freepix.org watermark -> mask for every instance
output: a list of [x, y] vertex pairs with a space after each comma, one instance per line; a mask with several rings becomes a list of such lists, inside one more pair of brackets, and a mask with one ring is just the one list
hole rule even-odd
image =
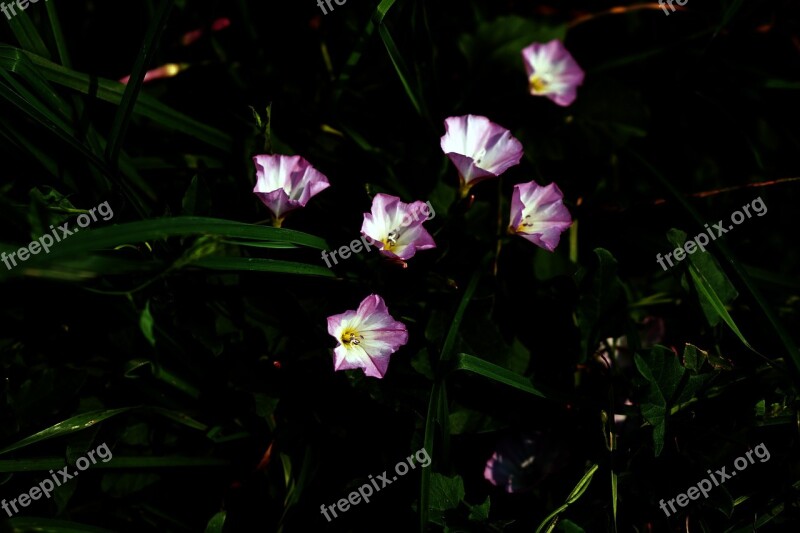
[[676, 248], [673, 252], [668, 253], [663, 257], [659, 252], [657, 255], [657, 262], [665, 272], [668, 268], [664, 263], [665, 258], [671, 268], [674, 265], [670, 257], [674, 255], [675, 260], [679, 262], [683, 260], [687, 254], [691, 255], [699, 249], [705, 253], [705, 246], [710, 243], [709, 235], [712, 241], [733, 229], [735, 225], [739, 225], [745, 220], [751, 218], [750, 207], [760, 217], [767, 213], [767, 208], [762, 199], [758, 197], [749, 204], [745, 204], [742, 208], [743, 213], [740, 211], [736, 211], [730, 216], [733, 223], [726, 228], [723, 220], [720, 220], [710, 228], [708, 224], [704, 224], [708, 234], [704, 233], [700, 233], [692, 239], [686, 241], [683, 247]]
[[71, 230], [69, 228], [69, 223], [67, 222], [55, 228], [51, 224], [52, 236], [48, 234], [43, 235], [37, 240], [32, 241], [29, 245], [9, 254], [4, 253], [0, 254], [0, 259], [9, 270], [17, 266], [17, 258], [21, 262], [26, 261], [32, 255], [38, 255], [42, 250], [46, 254], [50, 252], [50, 248], [56, 243], [78, 232], [80, 228], [86, 228], [93, 222], [98, 220], [96, 212], [102, 216], [105, 222], [113, 218], [114, 214], [107, 201], [78, 216], [76, 221], [78, 226]]
[[[17, 8], [21, 11], [26, 10], [29, 6], [30, 3], [38, 3], [39, 0], [16, 0], [16, 2], [9, 2], [9, 6], [4, 2], [0, 2], [0, 9], [6, 16], [9, 21], [10, 19], [18, 13], [14, 10], [15, 3]], [[50, 0], [45, 0], [46, 2]]]
[[[394, 481], [398, 480], [398, 476], [402, 476], [409, 472], [409, 467], [414, 470], [416, 467], [415, 461], [424, 468], [430, 465], [432, 460], [425, 448], [422, 448], [413, 455], [398, 463], [395, 467], [396, 476], [395, 474], [390, 481], [386, 470], [375, 478], [369, 474], [369, 483], [365, 483], [356, 491], [351, 492], [346, 499], [341, 499], [335, 504], [327, 506], [324, 504], [321, 505], [321, 514], [323, 514], [328, 522], [332, 520], [328, 513], [332, 513], [333, 518], [337, 518], [336, 508], [343, 513], [347, 511], [352, 506], [358, 505], [363, 498], [364, 503], [369, 503], [369, 498], [374, 495], [373, 488], [377, 492], [389, 485]], [[381, 486], [377, 485], [380, 480]]]
[[84, 471], [97, 462], [95, 454], [105, 463], [111, 460], [113, 456], [107, 444], [103, 443], [94, 450], [88, 451], [85, 457], [80, 457], [75, 464], [78, 470], [70, 474], [68, 465], [55, 473], [52, 469], [48, 472], [52, 475], [52, 480], [48, 478], [42, 481], [37, 485], [8, 502], [4, 499], [0, 503], [0, 507], [11, 517], [16, 513], [20, 512], [17, 506], [17, 502], [22, 507], [28, 507], [33, 500], [38, 500], [44, 495], [46, 499], [50, 498], [52, 493], [55, 489], [73, 478], [78, 476], [80, 471]]
[[708, 494], [712, 488], [717, 486], [736, 475], [737, 471], [743, 471], [751, 464], [755, 463], [753, 456], [754, 453], [761, 463], [768, 462], [771, 456], [764, 443], [761, 443], [752, 450], [747, 451], [745, 455], [737, 458], [734, 462], [734, 466], [737, 470], [726, 473], [726, 466], [716, 471], [719, 481], [709, 468], [707, 471], [711, 480], [707, 479], [703, 479], [695, 486], [690, 487], [684, 495], [684, 493], [678, 494], [676, 498], [671, 499], [666, 502], [662, 499], [659, 506], [665, 513], [667, 517], [671, 516], [666, 507], [668, 504], [673, 513], [677, 512], [674, 505], [675, 501], [681, 507], [687, 507], [689, 500], [698, 500], [701, 492], [704, 498], [708, 498]]
[[[329, 258], [333, 260], [333, 264], [339, 264], [336, 258], [337, 252], [342, 260], [348, 259], [352, 254], [359, 254], [362, 250], [362, 243], [366, 251], [371, 251], [371, 247], [378, 247], [373, 240], [365, 235], [362, 235], [360, 239], [356, 239], [347, 245], [341, 247], [337, 250], [327, 251], [322, 251], [321, 257], [328, 268], [332, 268]], [[418, 210], [414, 210], [411, 215], [404, 214], [399, 230], [390, 234], [389, 239], [397, 240], [400, 235], [400, 230], [419, 220], [421, 215], [426, 216], [425, 220], [432, 220], [437, 215], [429, 200]]]
[[673, 5], [673, 1], [683, 8], [688, 2], [688, 0], [666, 0], [666, 6], [665, 4], [665, 0], [659, 0], [659, 5], [664, 11], [667, 16], [669, 16], [671, 12], [667, 11], [667, 5], [671, 10], [673, 12], [677, 11]]
[[[323, 15], [327, 15], [329, 10], [332, 11], [334, 10], [332, 3], [334, 0], [317, 0], [317, 4], [323, 12]], [[335, 0], [336, 4], [340, 6], [345, 4], [347, 0]], [[324, 4], [327, 4], [328, 9], [326, 11]]]

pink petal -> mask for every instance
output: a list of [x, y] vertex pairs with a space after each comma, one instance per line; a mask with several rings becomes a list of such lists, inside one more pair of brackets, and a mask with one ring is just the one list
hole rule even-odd
[[[512, 232], [549, 251], [553, 251], [559, 243], [561, 233], [570, 227], [572, 223], [572, 217], [563, 202], [563, 194], [555, 183], [542, 187], [532, 181], [528, 183], [515, 185], [512, 195], [511, 216], [510, 228]], [[532, 226], [520, 227], [524, 221]]]
[[289, 212], [300, 207], [304, 207], [310, 198], [330, 186], [326, 177], [311, 166], [309, 162], [299, 156], [271, 155], [258, 155], [253, 158], [256, 168], [257, 180], [253, 191], [272, 212], [278, 218], [282, 218]]
[[509, 168], [518, 164], [523, 154], [523, 148], [520, 142], [512, 136], [509, 130], [492, 122], [484, 116], [471, 115], [456, 117], [448, 117], [445, 121], [446, 132], [440, 142], [443, 151], [457, 168], [466, 183], [472, 185], [488, 178], [499, 176]]
[[524, 48], [521, 53], [528, 78], [535, 74], [547, 83], [547, 88], [536, 96], [546, 96], [557, 104], [563, 106], [570, 106], [577, 97], [577, 87], [583, 84], [585, 76], [584, 72], [569, 52], [559, 40], [555, 39], [547, 43], [534, 43]]
[[[334, 370], [362, 368], [367, 376], [382, 378], [387, 370], [390, 356], [409, 341], [406, 325], [392, 318], [382, 298], [372, 293], [361, 302], [357, 311], [350, 311], [328, 317], [328, 332], [340, 343], [334, 350]], [[353, 346], [345, 346], [340, 338], [344, 331], [351, 328], [360, 334], [360, 344]]]

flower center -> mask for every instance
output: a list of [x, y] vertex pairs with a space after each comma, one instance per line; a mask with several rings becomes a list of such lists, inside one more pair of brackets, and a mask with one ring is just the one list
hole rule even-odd
[[535, 226], [535, 222], [531, 222], [527, 221], [531, 218], [531, 215], [527, 215], [525, 216], [524, 216], [516, 231], [519, 232], [525, 232], [525, 228], [532, 228]]
[[349, 347], [358, 346], [364, 338], [364, 336], [359, 334], [357, 331], [350, 330], [346, 330], [342, 335], [341, 339], [343, 346]]
[[535, 94], [540, 94], [545, 92], [547, 88], [548, 84], [544, 79], [535, 74], [532, 74], [529, 80], [530, 91]]
[[388, 234], [384, 243], [384, 250], [391, 250], [397, 244], [397, 240], [399, 237], [399, 231], [395, 230], [391, 230]]

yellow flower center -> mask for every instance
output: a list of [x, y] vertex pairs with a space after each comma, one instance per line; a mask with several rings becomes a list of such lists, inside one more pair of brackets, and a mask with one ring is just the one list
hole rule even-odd
[[390, 251], [396, 246], [399, 235], [398, 231], [394, 230], [388, 233], [386, 238], [383, 242], [384, 246], [384, 250], [388, 250]]
[[530, 215], [526, 215], [517, 227], [516, 232], [521, 233], [530, 233], [532, 229], [535, 226], [535, 222], [527, 222], [531, 217]]
[[531, 92], [535, 94], [541, 94], [545, 92], [547, 88], [548, 83], [537, 75], [533, 73], [529, 80], [529, 87]]
[[344, 331], [341, 337], [341, 341], [344, 346], [349, 348], [350, 347], [358, 346], [364, 338], [364, 336], [359, 334], [358, 332], [354, 330], [349, 329]]

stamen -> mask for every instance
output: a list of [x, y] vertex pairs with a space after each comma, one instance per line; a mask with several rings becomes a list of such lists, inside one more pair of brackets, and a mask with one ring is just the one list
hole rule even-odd
[[535, 74], [530, 77], [529, 83], [530, 91], [535, 94], [540, 94], [547, 90], [548, 83], [540, 77]]
[[363, 339], [363, 335], [359, 335], [355, 333], [351, 332], [346, 334], [342, 337], [342, 342], [347, 345], [356, 346], [360, 344], [359, 338]]

